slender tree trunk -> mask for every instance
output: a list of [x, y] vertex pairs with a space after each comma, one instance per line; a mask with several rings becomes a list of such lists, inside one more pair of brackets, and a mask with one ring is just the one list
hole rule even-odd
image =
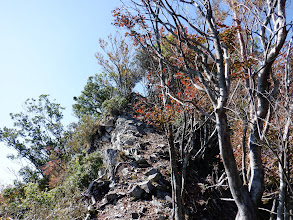
[[245, 114], [244, 129], [242, 139], [242, 173], [243, 181], [244, 185], [247, 185], [248, 180], [247, 182], [246, 164], [246, 138], [248, 126], [248, 120], [246, 115]]
[[261, 140], [261, 136], [265, 136], [264, 132], [263, 125], [268, 113], [269, 105], [269, 95], [268, 97], [269, 91], [269, 78], [273, 61], [265, 65], [258, 75], [257, 96], [257, 108], [256, 113], [251, 123], [251, 132], [249, 140], [249, 149], [250, 165], [251, 175], [249, 185], [249, 189], [253, 202], [257, 207], [260, 203], [264, 188], [264, 171], [262, 163], [261, 154], [262, 147]]
[[279, 202], [277, 212], [277, 218], [278, 220], [289, 219], [288, 210], [286, 209], [287, 195], [287, 188], [286, 175], [288, 179], [289, 176], [290, 178], [289, 161], [289, 157], [288, 159], [289, 151], [288, 145], [289, 133], [289, 128], [292, 122], [291, 118], [293, 111], [293, 105], [291, 104], [288, 109], [289, 113], [286, 124], [284, 130], [283, 135], [280, 146], [281, 157], [279, 163], [279, 174], [280, 178], [279, 195]]
[[169, 151], [170, 155], [171, 173], [172, 196], [173, 210], [173, 219], [178, 220], [184, 220], [183, 207], [181, 195], [181, 184], [179, 171], [176, 158], [176, 154], [174, 142], [174, 138], [173, 134], [172, 125], [169, 124], [167, 129], [168, 135]]
[[284, 220], [284, 214], [286, 195], [286, 190], [287, 186], [286, 185], [285, 175], [283, 167], [285, 166], [283, 166], [286, 162], [286, 158], [285, 160], [286, 154], [281, 148], [281, 158], [279, 162], [279, 174], [280, 178], [279, 195], [279, 199], [277, 211], [277, 220]]
[[238, 213], [236, 217], [237, 220], [257, 220], [257, 211], [251, 199], [247, 188], [243, 185], [238, 172], [236, 162], [234, 158], [230, 137], [227, 121], [226, 115], [224, 109], [217, 109], [216, 114], [216, 124], [217, 128], [220, 151], [223, 162], [228, 179], [229, 184], [232, 195], [238, 208]]
[[277, 199], [275, 198], [274, 198], [272, 206], [270, 215], [270, 219], [268, 220], [274, 220], [275, 219], [275, 215], [274, 211], [275, 213]]
[[261, 154], [261, 150], [262, 146], [259, 143], [258, 133], [258, 129], [255, 127], [258, 125], [255, 125], [251, 132], [249, 145], [250, 169], [250, 177], [249, 188], [250, 194], [253, 202], [257, 207], [260, 203], [264, 188], [264, 171], [262, 163]]

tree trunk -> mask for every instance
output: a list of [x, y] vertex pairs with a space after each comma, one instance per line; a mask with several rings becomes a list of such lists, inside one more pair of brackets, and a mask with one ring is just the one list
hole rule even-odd
[[217, 128], [220, 151], [223, 162], [228, 179], [230, 189], [233, 197], [238, 208], [238, 213], [236, 217], [237, 220], [257, 220], [257, 210], [253, 203], [251, 199], [248, 191], [246, 187], [242, 184], [234, 157], [233, 151], [230, 139], [229, 129], [228, 127], [226, 115], [224, 109], [217, 109], [216, 114], [216, 124]]
[[284, 171], [283, 166], [286, 161], [285, 160], [286, 153], [282, 151], [284, 150], [282, 148], [281, 151], [281, 158], [279, 162], [279, 174], [280, 178], [279, 195], [279, 201], [277, 211], [277, 220], [284, 220], [285, 201], [286, 199], [286, 186], [285, 175]]
[[261, 154], [261, 150], [262, 146], [259, 143], [258, 133], [258, 129], [256, 127], [255, 129], [256, 124], [253, 129], [250, 136], [249, 148], [250, 164], [250, 174], [249, 191], [253, 202], [257, 207], [260, 203], [264, 188], [264, 171], [262, 163]]
[[174, 143], [174, 139], [172, 125], [169, 124], [167, 129], [168, 135], [169, 151], [170, 157], [171, 171], [171, 175], [172, 195], [173, 211], [172, 216], [173, 214], [173, 219], [178, 220], [184, 220], [183, 207], [181, 196], [181, 184], [178, 166], [177, 164], [175, 147]]

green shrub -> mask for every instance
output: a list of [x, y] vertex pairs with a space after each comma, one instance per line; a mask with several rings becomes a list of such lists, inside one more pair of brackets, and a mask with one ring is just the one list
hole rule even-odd
[[3, 190], [1, 194], [1, 199], [0, 216], [4, 217], [4, 218], [12, 216], [18, 219], [22, 218], [26, 210], [26, 208], [21, 206], [22, 203], [24, 198], [25, 198], [25, 194], [24, 185], [20, 185], [13, 187], [9, 187]]
[[89, 115], [83, 115], [81, 119], [74, 127], [74, 132], [72, 132], [71, 137], [70, 136], [67, 145], [71, 155], [74, 155], [83, 151], [87, 145], [90, 145], [92, 141], [93, 137], [96, 133], [97, 129], [99, 128], [99, 124], [97, 120]]
[[127, 106], [128, 102], [128, 100], [124, 97], [120, 96], [116, 96], [112, 98], [112, 99], [104, 101], [102, 105], [103, 113], [105, 115], [109, 115], [113, 116], [116, 115], [120, 115]]
[[106, 100], [110, 99], [113, 95], [115, 90], [117, 90], [107, 81], [109, 81], [105, 75], [101, 74], [97, 74], [88, 78], [88, 81], [84, 88], [84, 89], [79, 97], [74, 97], [74, 101], [76, 101], [76, 102], [73, 106], [73, 110], [75, 115], [79, 118], [83, 118], [81, 117], [85, 115], [90, 115], [94, 117], [98, 117], [101, 113], [101, 109], [102, 103]]
[[97, 178], [98, 174], [98, 172], [101, 168], [103, 164], [102, 158], [100, 156], [99, 152], [94, 152], [88, 155], [81, 154], [77, 154], [69, 163], [68, 180], [71, 184], [77, 186], [78, 190], [83, 190], [88, 187], [91, 181]]
[[43, 191], [38, 182], [34, 183], [22, 184], [18, 183], [16, 186], [4, 189], [0, 197], [0, 216], [4, 218], [23, 219], [84, 219], [87, 212], [87, 204], [81, 194], [89, 185], [91, 181], [97, 178], [98, 172], [101, 168], [103, 164], [102, 158], [100, 157], [99, 152], [95, 152], [88, 155], [82, 154], [78, 154], [70, 160], [63, 183], [50, 190], [46, 189]]

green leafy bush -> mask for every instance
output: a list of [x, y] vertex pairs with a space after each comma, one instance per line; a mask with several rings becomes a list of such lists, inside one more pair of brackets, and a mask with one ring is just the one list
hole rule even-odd
[[128, 101], [125, 97], [120, 96], [116, 96], [112, 98], [112, 99], [104, 101], [104, 104], [103, 102], [102, 107], [104, 115], [110, 115], [112, 116], [121, 114], [126, 107], [127, 107]]
[[74, 125], [74, 130], [69, 138], [67, 145], [71, 155], [82, 152], [85, 148], [86, 146], [91, 144], [93, 138], [99, 126], [99, 123], [95, 118], [88, 115], [84, 115], [78, 123]]
[[10, 114], [15, 126], [11, 128], [4, 127], [0, 129], [0, 142], [4, 142], [8, 147], [12, 147], [17, 152], [16, 155], [10, 155], [11, 159], [25, 158], [30, 164], [32, 168], [27, 167], [21, 170], [21, 174], [24, 180], [28, 182], [47, 178], [44, 172], [41, 168], [47, 164], [50, 160], [50, 155], [55, 152], [58, 152], [58, 158], [62, 159], [66, 156], [66, 151], [64, 148], [64, 127], [61, 122], [63, 118], [63, 112], [64, 108], [60, 106], [61, 105], [51, 101], [50, 102], [49, 95], [40, 95], [38, 99], [27, 99], [24, 105], [24, 111], [16, 114]]
[[85, 115], [90, 115], [93, 117], [98, 117], [101, 113], [101, 109], [102, 103], [106, 100], [110, 99], [113, 95], [115, 90], [116, 90], [108, 81], [107, 77], [105, 75], [99, 74], [94, 75], [96, 76], [92, 76], [88, 78], [88, 81], [84, 88], [84, 89], [79, 97], [75, 97], [73, 98], [76, 102], [73, 106], [73, 110], [75, 115], [79, 118], [81, 118]]
[[0, 216], [5, 218], [22, 219], [84, 219], [87, 212], [87, 204], [82, 196], [82, 192], [88, 187], [91, 181], [97, 178], [99, 170], [102, 168], [103, 162], [98, 152], [87, 155], [83, 154], [78, 154], [72, 158], [68, 165], [67, 172], [63, 183], [50, 190], [47, 189], [43, 190], [37, 182], [35, 183], [19, 184], [13, 187], [4, 189], [0, 196]]
[[24, 186], [26, 186], [22, 184], [17, 186], [11, 187], [9, 187], [3, 190], [1, 194], [1, 203], [0, 216], [4, 217], [5, 218], [10, 216], [14, 216], [15, 218], [20, 219], [22, 218], [26, 210], [26, 208], [22, 206], [21, 207], [22, 201], [25, 197], [25, 191]]
[[94, 152], [88, 155], [82, 154], [78, 154], [70, 161], [69, 165], [68, 176], [68, 180], [72, 185], [77, 186], [79, 190], [83, 190], [88, 187], [91, 181], [97, 178], [98, 174], [98, 172], [101, 168], [103, 164], [102, 158], [100, 156], [99, 152]]

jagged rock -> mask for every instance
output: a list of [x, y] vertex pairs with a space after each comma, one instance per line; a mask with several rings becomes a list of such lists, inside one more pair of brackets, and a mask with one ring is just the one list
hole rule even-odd
[[149, 158], [152, 163], [156, 163], [157, 162], [157, 158], [153, 156], [150, 156]]
[[118, 199], [118, 195], [115, 193], [108, 193], [105, 197], [108, 203], [112, 203], [113, 202], [117, 199]]
[[152, 169], [146, 172], [145, 175], [148, 176], [158, 173], [158, 170], [154, 168], [152, 168]]
[[93, 196], [96, 200], [100, 200], [108, 193], [110, 189], [109, 184], [110, 186], [110, 181], [93, 181], [90, 185], [88, 189], [88, 191], [89, 195]]
[[117, 164], [118, 157], [119, 151], [115, 149], [107, 149], [106, 148], [104, 156], [105, 155], [106, 166], [109, 172], [109, 178], [112, 180], [114, 180], [115, 175], [114, 171], [115, 173], [115, 168]]
[[146, 168], [150, 166], [148, 162], [147, 162], [145, 158], [142, 158], [134, 162], [136, 167], [141, 168]]
[[133, 146], [138, 141], [138, 137], [142, 137], [142, 136], [144, 132], [139, 128], [139, 127], [143, 124], [134, 119], [130, 119], [124, 116], [122, 116], [117, 119], [116, 123], [116, 127], [112, 134], [112, 137], [111, 142], [114, 149], [122, 150], [124, 146]]
[[133, 219], [138, 219], [139, 218], [139, 214], [135, 212], [133, 213], [131, 213], [132, 220]]
[[161, 177], [159, 173], [154, 173], [156, 174], [153, 174], [147, 177], [149, 178], [147, 178], [151, 183], [154, 182], [158, 182], [159, 181]]
[[111, 140], [111, 136], [107, 130], [108, 127], [104, 125], [100, 124], [98, 125], [97, 125], [94, 131], [95, 133], [90, 137], [89, 142], [87, 146], [87, 153], [89, 154], [95, 151], [103, 146], [104, 142], [108, 142]]
[[149, 194], [153, 192], [155, 188], [152, 183], [151, 181], [145, 181], [143, 182], [138, 184], [138, 186], [142, 189], [147, 193]]
[[141, 199], [143, 195], [144, 191], [140, 186], [136, 185], [129, 191], [129, 194], [133, 197], [137, 199]]
[[[95, 206], [98, 211], [97, 215], [97, 219], [116, 219], [116, 215], [123, 219], [142, 219], [146, 218], [157, 219], [161, 216], [166, 216], [170, 212], [170, 208], [166, 208], [164, 204], [168, 202], [164, 200], [166, 195], [170, 195], [170, 187], [169, 178], [165, 177], [169, 166], [169, 161], [163, 160], [158, 156], [159, 150], [168, 155], [168, 145], [161, 143], [165, 143], [165, 137], [153, 130], [149, 132], [146, 127], [142, 132], [143, 123], [129, 117], [122, 116], [107, 127], [107, 123], [104, 125], [108, 133], [111, 132], [111, 143], [103, 146], [111, 146], [110, 149], [105, 150], [105, 161], [107, 165], [107, 170], [115, 181], [113, 186], [104, 196], [101, 200], [97, 201]], [[114, 169], [117, 175], [112, 174]], [[152, 203], [153, 199], [157, 202]], [[151, 166], [155, 163], [155, 167]], [[118, 164], [126, 164], [121, 166]], [[134, 197], [131, 199], [128, 197]]]

